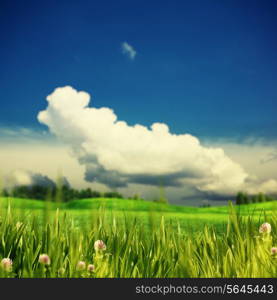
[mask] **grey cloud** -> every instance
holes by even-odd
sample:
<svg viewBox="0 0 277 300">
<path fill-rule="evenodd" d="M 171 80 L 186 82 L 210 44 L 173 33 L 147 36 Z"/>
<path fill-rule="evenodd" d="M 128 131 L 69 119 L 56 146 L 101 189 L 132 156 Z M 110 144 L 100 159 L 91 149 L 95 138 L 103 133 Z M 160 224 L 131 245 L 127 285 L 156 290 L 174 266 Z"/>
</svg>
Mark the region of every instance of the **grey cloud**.
<svg viewBox="0 0 277 300">
<path fill-rule="evenodd" d="M 91 182 L 96 182 L 104 184 L 112 188 L 126 187 L 127 185 L 127 180 L 119 172 L 115 171 L 109 171 L 105 170 L 102 166 L 95 164 L 86 164 L 85 179 L 86 181 Z"/>
<path fill-rule="evenodd" d="M 28 170 L 16 170 L 7 176 L 6 181 L 8 186 L 33 186 L 37 185 L 45 187 L 49 187 L 51 188 L 55 187 L 59 180 L 59 184 L 63 185 L 70 186 L 70 185 L 66 177 L 61 177 L 61 178 L 57 180 L 57 183 L 48 177 L 39 173 L 35 173 Z"/>
</svg>

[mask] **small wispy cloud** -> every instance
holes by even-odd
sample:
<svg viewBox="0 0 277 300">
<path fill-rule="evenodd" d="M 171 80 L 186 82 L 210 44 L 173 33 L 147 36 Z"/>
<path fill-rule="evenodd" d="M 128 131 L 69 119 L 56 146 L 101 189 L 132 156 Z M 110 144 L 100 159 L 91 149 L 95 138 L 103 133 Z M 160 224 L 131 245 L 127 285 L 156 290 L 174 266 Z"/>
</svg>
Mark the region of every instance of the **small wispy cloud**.
<svg viewBox="0 0 277 300">
<path fill-rule="evenodd" d="M 277 159 L 277 151 L 269 153 L 265 156 L 265 157 L 260 160 L 260 163 L 263 164 L 270 162 Z"/>
<path fill-rule="evenodd" d="M 133 46 L 132 46 L 128 43 L 127 42 L 123 42 L 121 46 L 122 46 L 122 53 L 127 55 L 131 60 L 134 60 L 137 53 Z"/>
<path fill-rule="evenodd" d="M 0 144 L 3 142 L 11 141 L 16 142 L 26 140 L 24 141 L 31 140 L 40 140 L 40 141 L 44 140 L 48 140 L 52 139 L 52 136 L 46 131 L 31 128 L 19 127 L 10 127 L 12 128 L 4 127 L 0 127 Z"/>
</svg>

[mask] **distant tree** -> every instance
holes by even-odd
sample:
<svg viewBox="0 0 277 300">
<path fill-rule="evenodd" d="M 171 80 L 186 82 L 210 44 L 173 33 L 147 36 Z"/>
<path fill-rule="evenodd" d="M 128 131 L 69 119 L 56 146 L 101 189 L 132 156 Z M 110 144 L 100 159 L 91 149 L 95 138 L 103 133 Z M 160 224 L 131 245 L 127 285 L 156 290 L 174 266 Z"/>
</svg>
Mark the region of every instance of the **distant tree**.
<svg viewBox="0 0 277 300">
<path fill-rule="evenodd" d="M 241 191 L 237 193 L 236 198 L 236 204 L 238 205 L 245 204 L 245 200 L 243 192 L 241 192 Z"/>
<path fill-rule="evenodd" d="M 31 199 L 35 199 L 44 200 L 46 197 L 48 189 L 47 187 L 38 185 L 33 185 L 35 186 L 31 186 L 28 190 Z"/>
<path fill-rule="evenodd" d="M 78 198 L 81 199 L 91 198 L 91 189 L 89 188 L 85 189 L 81 189 L 78 194 Z"/>
<path fill-rule="evenodd" d="M 244 201 L 245 204 L 250 204 L 252 199 L 249 197 L 247 193 L 243 193 Z"/>
<path fill-rule="evenodd" d="M 256 196 L 255 194 L 252 198 L 252 203 L 258 203 L 259 201 L 257 194 Z"/>
<path fill-rule="evenodd" d="M 3 189 L 2 194 L 3 197 L 9 197 L 9 193 L 7 189 Z"/>
<path fill-rule="evenodd" d="M 239 205 L 252 203 L 252 198 L 248 196 L 249 195 L 245 192 L 244 192 L 241 191 L 237 193 L 236 198 L 236 204 Z"/>
<path fill-rule="evenodd" d="M 28 188 L 28 186 L 17 186 L 12 189 L 11 195 L 16 198 L 31 198 L 31 194 Z"/>
<path fill-rule="evenodd" d="M 91 191 L 91 197 L 94 198 L 100 198 L 101 197 L 101 193 L 97 191 Z"/>
<path fill-rule="evenodd" d="M 136 193 L 135 193 L 131 199 L 136 200 L 137 200 L 141 199 L 140 195 Z"/>
<path fill-rule="evenodd" d="M 93 190 L 89 188 L 78 190 L 70 187 L 70 185 L 60 181 L 60 183 L 50 187 L 48 186 L 35 185 L 27 186 L 24 185 L 20 186 L 16 186 L 11 189 L 10 193 L 4 189 L 2 193 L 5 197 L 10 196 L 20 198 L 25 198 L 43 200 L 52 200 L 60 202 L 67 202 L 76 199 L 101 198 L 99 197 L 114 198 L 123 198 L 123 195 L 115 191 L 111 191 L 103 193 Z"/>
<path fill-rule="evenodd" d="M 263 203 L 261 202 L 266 202 L 266 198 L 264 194 L 263 193 L 259 193 L 258 196 L 258 202 Z"/>
<path fill-rule="evenodd" d="M 103 196 L 106 198 L 123 198 L 123 197 L 120 193 L 116 192 L 105 192 Z"/>
<path fill-rule="evenodd" d="M 60 194 L 62 202 L 67 202 L 71 200 L 75 199 L 75 190 L 69 187 L 71 186 L 67 185 L 62 185 Z"/>
<path fill-rule="evenodd" d="M 270 202 L 275 200 L 270 196 L 266 195 L 265 197 L 267 202 Z"/>
<path fill-rule="evenodd" d="M 47 194 L 47 187 L 38 185 L 28 186 L 23 186 L 17 186 L 12 188 L 11 192 L 11 196 L 19 198 L 24 198 L 37 199 L 41 200 L 45 199 L 45 198 Z"/>
</svg>

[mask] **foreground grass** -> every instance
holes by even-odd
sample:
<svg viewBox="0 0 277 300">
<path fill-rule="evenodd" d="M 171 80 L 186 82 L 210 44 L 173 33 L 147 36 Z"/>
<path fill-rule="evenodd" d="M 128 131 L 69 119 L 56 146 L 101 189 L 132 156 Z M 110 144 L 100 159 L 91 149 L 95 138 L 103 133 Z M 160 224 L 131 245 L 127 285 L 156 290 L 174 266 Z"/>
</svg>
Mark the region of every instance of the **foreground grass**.
<svg viewBox="0 0 277 300">
<path fill-rule="evenodd" d="M 227 212 L 221 214 L 227 217 L 220 233 L 216 227 L 209 224 L 199 230 L 192 233 L 181 226 L 176 218 L 167 223 L 164 217 L 165 213 L 173 214 L 169 207 L 160 210 L 159 214 L 155 214 L 153 209 L 148 211 L 148 223 L 141 222 L 140 215 L 132 215 L 135 205 L 131 211 L 131 217 L 127 212 L 119 217 L 119 209 L 114 209 L 115 213 L 106 208 L 90 209 L 90 218 L 88 208 L 83 208 L 87 215 L 86 222 L 80 223 L 76 226 L 74 214 L 77 208 L 60 206 L 58 210 L 55 203 L 28 202 L 33 207 L 27 208 L 28 203 L 24 203 L 25 209 L 16 206 L 17 199 L 13 199 L 14 209 L 2 202 L 0 219 L 0 259 L 10 258 L 13 263 L 10 269 L 4 267 L 0 268 L 0 277 L 67 277 L 142 277 L 146 278 L 159 277 L 255 277 L 277 277 L 277 256 L 271 254 L 272 247 L 277 245 L 277 217 L 273 210 L 262 213 L 256 208 L 253 213 L 247 214 L 242 207 L 238 212 L 232 207 L 218 208 Z M 272 230 L 270 234 L 260 234 L 258 222 L 267 222 L 271 224 Z M 106 245 L 106 250 L 95 251 L 94 244 L 96 240 L 103 240 Z M 49 265 L 38 262 L 41 254 L 47 254 L 51 261 Z M 93 264 L 95 269 L 90 272 L 86 269 L 89 264 Z M 83 261 L 87 266 L 81 271 L 79 261 Z M 190 213 L 180 212 L 177 214 L 190 215 Z M 146 210 L 141 211 L 146 217 Z M 79 207 L 76 211 L 81 214 Z M 33 212 L 40 211 L 39 215 Z M 68 215 L 69 210 L 72 214 Z"/>
</svg>

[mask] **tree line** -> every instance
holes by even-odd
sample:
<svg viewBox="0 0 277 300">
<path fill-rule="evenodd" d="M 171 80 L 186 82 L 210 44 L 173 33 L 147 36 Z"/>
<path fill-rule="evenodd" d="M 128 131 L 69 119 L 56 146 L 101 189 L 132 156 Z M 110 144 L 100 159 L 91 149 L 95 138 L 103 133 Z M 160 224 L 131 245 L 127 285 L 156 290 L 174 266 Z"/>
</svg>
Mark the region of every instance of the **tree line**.
<svg viewBox="0 0 277 300">
<path fill-rule="evenodd" d="M 236 204 L 239 205 L 243 204 L 260 203 L 265 202 L 274 201 L 274 197 L 273 199 L 272 197 L 262 193 L 256 194 L 258 195 L 253 195 L 251 196 L 249 195 L 245 192 L 238 192 L 236 196 Z"/>
<path fill-rule="evenodd" d="M 56 186 L 50 187 L 39 185 L 34 185 L 30 186 L 15 186 L 9 190 L 5 189 L 1 192 L 4 197 L 9 197 L 22 198 L 42 200 L 55 200 L 59 201 L 66 202 L 77 199 L 96 198 L 123 198 L 123 195 L 117 192 L 113 191 L 105 192 L 101 192 L 90 189 L 92 188 L 80 189 L 80 190 L 72 188 L 67 185 L 63 185 L 60 187 Z"/>
</svg>

